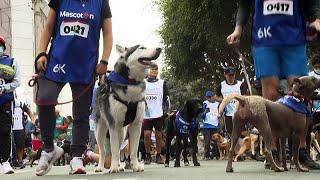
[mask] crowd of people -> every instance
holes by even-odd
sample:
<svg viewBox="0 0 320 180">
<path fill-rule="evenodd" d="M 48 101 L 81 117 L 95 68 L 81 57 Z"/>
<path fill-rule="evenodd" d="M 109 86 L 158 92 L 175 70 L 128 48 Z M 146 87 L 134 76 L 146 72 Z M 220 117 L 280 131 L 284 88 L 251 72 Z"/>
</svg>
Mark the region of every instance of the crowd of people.
<svg viewBox="0 0 320 180">
<path fill-rule="evenodd" d="M 99 158 L 99 151 L 96 145 L 94 132 L 95 120 L 92 109 L 95 104 L 92 100 L 96 75 L 103 75 L 107 73 L 108 61 L 113 44 L 111 12 L 108 0 L 92 1 L 68 1 L 50 0 L 49 5 L 50 9 L 46 23 L 40 39 L 39 53 L 36 58 L 35 65 L 37 76 L 37 93 L 36 102 L 39 114 L 35 115 L 31 112 L 30 105 L 18 97 L 16 92 L 19 85 L 19 66 L 15 59 L 5 54 L 6 44 L 4 38 L 0 37 L 0 73 L 0 173 L 10 174 L 15 172 L 12 167 L 24 168 L 24 158 L 26 154 L 31 154 L 40 151 L 35 175 L 42 176 L 48 173 L 55 162 L 60 162 L 61 158 L 68 154 L 68 158 L 62 161 L 70 165 L 70 174 L 85 174 L 86 170 L 84 166 L 88 163 L 96 163 Z M 320 19 L 319 2 L 315 0 L 266 1 L 258 0 L 252 1 L 240 0 L 235 30 L 227 39 L 228 44 L 233 45 L 239 44 L 243 28 L 252 12 L 252 54 L 254 62 L 255 77 L 261 84 L 261 95 L 265 98 L 275 102 L 280 96 L 280 79 L 286 79 L 288 92 L 295 77 L 308 75 L 307 52 L 306 41 L 315 37 L 320 29 Z M 158 78 L 158 66 L 152 66 L 149 75 L 146 79 L 146 110 L 143 122 L 139 148 L 140 157 L 146 165 L 152 162 L 163 164 L 163 157 L 165 150 L 164 142 L 166 118 L 170 117 L 176 111 L 170 111 L 170 100 L 167 86 L 165 81 Z M 231 102 L 225 110 L 224 121 L 220 121 L 218 117 L 218 105 L 228 94 L 247 94 L 245 83 L 236 79 L 237 69 L 231 65 L 224 69 L 225 80 L 215 89 L 205 92 L 203 105 L 205 112 L 200 124 L 201 134 L 204 140 L 204 148 L 203 159 L 208 160 L 213 159 L 213 154 L 217 154 L 217 149 L 211 138 L 214 133 L 223 133 L 226 138 L 232 133 L 232 119 L 236 102 Z M 320 165 L 310 158 L 310 135 L 313 130 L 319 132 L 319 95 L 314 95 L 312 103 L 314 112 L 312 121 L 308 121 L 307 149 L 300 149 L 300 161 L 310 169 L 320 169 Z M 66 83 L 70 84 L 73 97 L 77 97 L 73 102 L 73 116 L 62 117 L 55 107 L 60 92 Z M 310 60 L 313 68 L 309 75 L 320 78 L 320 56 L 315 56 Z M 122 143 L 121 148 L 126 167 L 130 169 L 130 157 L 127 144 L 131 143 L 127 140 Z M 110 138 L 107 133 L 105 168 L 109 168 L 111 163 Z M 99 62 L 99 41 L 102 29 L 103 49 L 101 60 Z M 83 11 L 88 12 L 83 16 L 62 16 L 63 12 L 70 12 L 70 14 L 82 14 Z M 280 3 L 288 3 L 282 8 L 273 8 Z M 315 31 L 306 31 L 312 27 Z"/>
</svg>

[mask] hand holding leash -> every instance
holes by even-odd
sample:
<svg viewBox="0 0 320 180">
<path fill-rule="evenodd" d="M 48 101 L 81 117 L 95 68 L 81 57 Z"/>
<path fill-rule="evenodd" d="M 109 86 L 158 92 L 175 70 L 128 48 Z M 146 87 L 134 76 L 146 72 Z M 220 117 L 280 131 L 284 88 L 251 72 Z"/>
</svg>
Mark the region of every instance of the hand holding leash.
<svg viewBox="0 0 320 180">
<path fill-rule="evenodd" d="M 36 67 L 37 71 L 46 71 L 47 67 L 47 62 L 48 60 L 46 56 L 41 56 L 41 58 L 40 56 L 36 62 Z"/>
<path fill-rule="evenodd" d="M 227 37 L 227 43 L 230 45 L 238 45 L 240 42 L 240 40 L 242 32 L 242 27 L 238 26 L 237 26 L 232 34 Z"/>
<path fill-rule="evenodd" d="M 98 75 L 102 75 L 107 73 L 108 62 L 106 60 L 102 60 L 97 64 L 96 69 L 96 74 Z"/>
</svg>

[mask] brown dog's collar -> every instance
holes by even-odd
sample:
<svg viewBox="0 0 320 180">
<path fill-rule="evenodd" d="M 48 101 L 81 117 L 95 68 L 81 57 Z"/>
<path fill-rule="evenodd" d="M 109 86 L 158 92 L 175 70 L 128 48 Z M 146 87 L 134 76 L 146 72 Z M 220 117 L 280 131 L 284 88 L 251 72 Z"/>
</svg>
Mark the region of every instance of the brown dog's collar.
<svg viewBox="0 0 320 180">
<path fill-rule="evenodd" d="M 310 100 L 310 98 L 303 96 L 296 92 L 290 91 L 287 93 L 287 95 L 292 96 L 298 99 L 303 102 L 309 102 Z"/>
</svg>

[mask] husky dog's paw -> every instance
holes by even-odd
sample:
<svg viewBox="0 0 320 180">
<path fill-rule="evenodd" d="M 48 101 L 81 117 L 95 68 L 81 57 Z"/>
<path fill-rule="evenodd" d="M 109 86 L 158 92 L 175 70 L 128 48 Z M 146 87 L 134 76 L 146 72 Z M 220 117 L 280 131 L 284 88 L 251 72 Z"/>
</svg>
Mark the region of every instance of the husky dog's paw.
<svg viewBox="0 0 320 180">
<path fill-rule="evenodd" d="M 140 163 L 136 164 L 132 166 L 133 172 L 143 172 L 144 171 L 144 167 L 143 164 L 138 164 Z"/>
<path fill-rule="evenodd" d="M 111 165 L 109 173 L 119 173 L 121 168 L 118 166 L 113 166 Z"/>
<path fill-rule="evenodd" d="M 103 168 L 99 167 L 96 167 L 94 170 L 95 173 L 99 173 L 103 172 Z"/>
<path fill-rule="evenodd" d="M 122 166 L 119 167 L 120 172 L 124 172 L 125 170 L 126 169 Z"/>
</svg>

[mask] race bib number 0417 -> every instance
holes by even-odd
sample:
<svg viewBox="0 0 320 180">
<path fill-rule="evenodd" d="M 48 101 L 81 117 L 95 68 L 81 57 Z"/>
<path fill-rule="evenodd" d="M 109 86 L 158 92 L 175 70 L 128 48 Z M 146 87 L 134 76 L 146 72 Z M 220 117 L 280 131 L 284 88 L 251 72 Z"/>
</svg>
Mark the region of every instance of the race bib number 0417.
<svg viewBox="0 0 320 180">
<path fill-rule="evenodd" d="M 90 25 L 79 22 L 62 22 L 61 26 L 60 27 L 60 32 L 61 36 L 72 36 L 76 35 L 82 37 L 87 38 L 89 30 L 89 26 Z"/>
<path fill-rule="evenodd" d="M 293 1 L 289 0 L 266 0 L 264 1 L 263 14 L 266 15 L 274 15 L 279 14 L 284 15 L 288 15 L 292 16 L 293 14 Z"/>
</svg>

